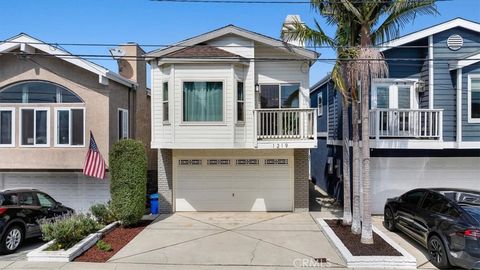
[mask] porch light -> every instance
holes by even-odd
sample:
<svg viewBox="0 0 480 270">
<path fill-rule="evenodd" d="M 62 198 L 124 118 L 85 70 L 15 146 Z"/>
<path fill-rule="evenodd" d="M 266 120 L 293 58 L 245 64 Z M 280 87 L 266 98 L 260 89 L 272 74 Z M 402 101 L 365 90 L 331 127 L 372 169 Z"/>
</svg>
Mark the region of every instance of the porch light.
<svg viewBox="0 0 480 270">
<path fill-rule="evenodd" d="M 255 92 L 259 92 L 259 84 L 255 84 Z"/>
</svg>

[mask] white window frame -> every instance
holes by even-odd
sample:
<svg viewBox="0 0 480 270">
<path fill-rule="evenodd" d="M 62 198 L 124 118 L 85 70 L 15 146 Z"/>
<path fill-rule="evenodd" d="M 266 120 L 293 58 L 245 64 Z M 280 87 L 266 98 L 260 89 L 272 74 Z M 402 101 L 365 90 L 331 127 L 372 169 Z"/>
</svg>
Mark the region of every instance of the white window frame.
<svg viewBox="0 0 480 270">
<path fill-rule="evenodd" d="M 372 82 L 371 91 L 371 109 L 377 109 L 377 87 L 388 87 L 390 94 L 392 90 L 397 93 L 396 95 L 389 95 L 389 108 L 392 109 L 392 104 L 396 103 L 398 108 L 398 88 L 401 87 L 410 87 L 410 109 L 418 109 L 419 103 L 418 94 L 415 89 L 414 84 L 419 80 L 410 80 L 390 79 L 385 80 L 377 80 Z"/>
<path fill-rule="evenodd" d="M 11 136 L 12 141 L 11 144 L 0 144 L 0 148 L 5 147 L 15 147 L 15 126 L 16 122 L 15 113 L 15 108 L 11 107 L 1 107 L 0 110 L 0 112 L 5 111 L 10 111 L 11 113 L 11 121 L 12 125 Z"/>
<path fill-rule="evenodd" d="M 244 124 L 246 119 L 245 104 L 245 82 L 241 80 L 236 80 L 235 93 L 235 120 L 237 124 Z M 238 105 L 239 103 L 243 103 L 243 120 L 239 120 L 238 117 Z M 243 100 L 239 100 L 238 97 L 238 84 L 241 83 L 242 83 L 243 87 Z"/>
<path fill-rule="evenodd" d="M 279 87 L 278 92 L 279 90 L 279 101 L 277 109 L 298 109 L 303 108 L 303 100 L 301 99 L 302 93 L 302 82 L 298 81 L 292 81 L 290 82 L 280 83 L 276 82 L 268 83 L 270 82 L 261 83 L 259 84 L 260 98 L 261 96 L 261 92 L 262 86 L 274 85 L 278 85 Z M 281 100 L 282 96 L 281 94 L 282 92 L 282 86 L 295 85 L 299 84 L 297 85 L 299 85 L 299 95 L 298 93 L 299 104 L 298 108 L 282 108 Z"/>
<path fill-rule="evenodd" d="M 319 94 L 317 96 L 317 117 L 319 117 L 323 116 L 323 91 L 319 91 Z"/>
<path fill-rule="evenodd" d="M 85 126 L 86 122 L 85 118 L 86 118 L 85 108 L 83 107 L 57 107 L 59 108 L 55 108 L 54 125 L 54 146 L 57 147 L 65 147 L 80 148 L 85 147 L 85 131 L 86 127 Z M 82 131 L 84 135 L 83 137 L 83 141 L 81 145 L 71 145 L 72 137 L 72 114 L 71 109 L 78 110 L 82 110 L 83 112 L 83 131 Z M 69 111 L 69 143 L 67 144 L 59 144 L 58 141 L 58 111 Z"/>
<path fill-rule="evenodd" d="M 164 124 L 170 124 L 170 120 L 171 116 L 170 111 L 170 105 L 168 108 L 168 119 L 165 120 L 164 117 L 164 109 L 165 103 L 169 104 L 170 96 L 170 87 L 169 82 L 170 81 L 166 80 L 162 82 L 162 119 Z M 164 93 L 164 87 L 166 83 L 167 85 L 167 91 L 168 95 L 167 100 L 165 100 Z"/>
<path fill-rule="evenodd" d="M 31 148 L 40 147 L 50 147 L 50 108 L 46 107 L 20 107 L 19 110 L 19 145 L 22 147 L 28 148 L 33 147 Z M 22 142 L 22 126 L 23 110 L 34 110 L 34 117 L 33 121 L 34 127 L 34 144 L 32 145 L 24 145 Z M 47 113 L 46 134 L 47 139 L 47 143 L 45 144 L 36 144 L 36 112 L 39 111 L 46 111 Z"/>
<path fill-rule="evenodd" d="M 130 137 L 129 128 L 129 112 L 127 109 L 119 108 L 118 107 L 117 118 L 117 136 L 118 140 L 127 139 L 131 138 Z M 122 137 L 118 136 L 120 133 L 120 121 L 119 116 L 118 118 L 120 112 L 122 112 L 122 121 L 123 119 L 122 126 L 123 130 L 122 131 Z"/>
<path fill-rule="evenodd" d="M 476 124 L 480 123 L 480 118 L 472 118 L 471 115 L 471 97 L 472 87 L 471 80 L 474 79 L 480 79 L 480 74 L 469 74 L 468 77 L 468 85 L 467 104 L 467 108 L 468 112 L 467 113 L 468 119 L 468 123 L 472 123 Z"/>
<path fill-rule="evenodd" d="M 216 78 L 204 78 L 200 79 L 186 79 L 180 80 L 181 92 L 181 120 L 180 125 L 185 126 L 223 126 L 227 125 L 226 123 L 227 119 L 226 108 L 227 99 L 226 98 L 227 94 L 227 90 L 226 79 Z M 184 88 L 184 82 L 222 82 L 222 103 L 223 101 L 222 108 L 222 121 L 184 121 L 184 96 L 183 92 Z"/>
</svg>

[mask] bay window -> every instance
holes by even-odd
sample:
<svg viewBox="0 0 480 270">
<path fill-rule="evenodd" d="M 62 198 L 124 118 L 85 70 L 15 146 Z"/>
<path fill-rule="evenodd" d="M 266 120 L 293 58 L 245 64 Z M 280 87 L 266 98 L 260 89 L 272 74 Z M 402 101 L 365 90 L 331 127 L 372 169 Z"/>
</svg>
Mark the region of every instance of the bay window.
<svg viewBox="0 0 480 270">
<path fill-rule="evenodd" d="M 468 82 L 468 122 L 473 123 L 480 123 L 480 74 L 476 74 L 474 75 L 469 75 Z"/>
<path fill-rule="evenodd" d="M 183 82 L 183 122 L 223 122 L 223 82 Z"/>
<path fill-rule="evenodd" d="M 56 139 L 55 144 L 58 146 L 84 146 L 84 108 L 60 108 L 56 110 Z"/>
<path fill-rule="evenodd" d="M 22 108 L 20 111 L 20 142 L 22 146 L 49 146 L 49 108 Z"/>
<path fill-rule="evenodd" d="M 13 146 L 14 146 L 14 122 L 15 124 L 14 109 L 12 108 L 0 108 L 0 147 Z"/>
<path fill-rule="evenodd" d="M 237 122 L 244 122 L 245 120 L 244 101 L 244 83 L 242 82 L 237 82 Z"/>
</svg>

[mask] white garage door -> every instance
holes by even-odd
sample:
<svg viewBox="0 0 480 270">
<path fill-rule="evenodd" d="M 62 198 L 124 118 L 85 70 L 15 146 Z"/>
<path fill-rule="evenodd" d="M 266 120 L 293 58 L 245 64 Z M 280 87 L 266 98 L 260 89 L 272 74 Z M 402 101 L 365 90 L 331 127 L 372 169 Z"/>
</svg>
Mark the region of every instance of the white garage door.
<svg viewBox="0 0 480 270">
<path fill-rule="evenodd" d="M 92 204 L 103 202 L 107 202 L 110 198 L 109 187 L 109 180 L 101 180 L 82 176 L 84 175 L 73 173 L 6 173 L 2 175 L 2 189 L 19 188 L 34 188 L 47 193 L 55 199 L 65 205 L 74 209 L 78 212 L 87 212 Z"/>
<path fill-rule="evenodd" d="M 291 211 L 293 206 L 293 157 L 253 158 L 217 157 L 212 157 L 174 158 L 174 170 L 175 205 L 176 211 Z"/>
</svg>

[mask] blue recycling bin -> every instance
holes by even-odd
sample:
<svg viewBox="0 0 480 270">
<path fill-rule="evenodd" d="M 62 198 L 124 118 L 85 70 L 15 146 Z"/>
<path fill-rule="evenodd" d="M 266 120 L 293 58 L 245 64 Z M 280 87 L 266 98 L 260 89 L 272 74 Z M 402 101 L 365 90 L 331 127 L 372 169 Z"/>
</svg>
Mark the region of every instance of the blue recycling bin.
<svg viewBox="0 0 480 270">
<path fill-rule="evenodd" d="M 151 214 L 158 214 L 159 204 L 158 200 L 159 196 L 158 194 L 151 194 L 150 197 L 150 206 Z"/>
</svg>

